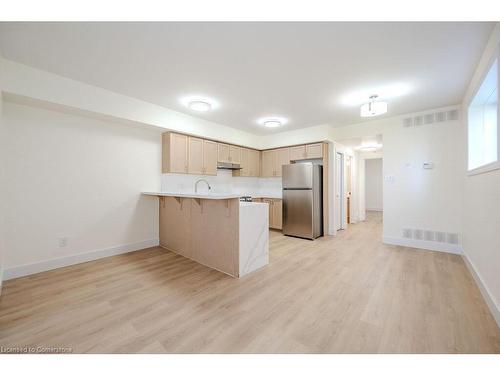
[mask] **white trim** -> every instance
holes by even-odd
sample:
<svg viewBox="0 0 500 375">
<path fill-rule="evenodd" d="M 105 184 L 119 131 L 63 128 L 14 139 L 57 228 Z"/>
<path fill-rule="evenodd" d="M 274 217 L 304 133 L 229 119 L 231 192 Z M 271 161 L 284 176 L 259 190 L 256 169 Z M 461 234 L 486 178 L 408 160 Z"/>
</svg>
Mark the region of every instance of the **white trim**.
<svg viewBox="0 0 500 375">
<path fill-rule="evenodd" d="M 384 210 L 381 208 L 366 208 L 366 211 L 372 211 L 381 212 Z"/>
<path fill-rule="evenodd" d="M 420 240 L 401 238 L 393 237 L 389 237 L 383 236 L 383 243 L 387 244 L 427 250 L 443 252 L 455 254 L 463 254 L 462 246 L 447 243 L 435 242 Z"/>
<path fill-rule="evenodd" d="M 486 284 L 485 284 L 471 261 L 464 252 L 462 257 L 468 269 L 472 275 L 486 303 L 496 322 L 498 327 L 500 327 L 500 308 L 498 302 L 494 298 Z"/>
<path fill-rule="evenodd" d="M 500 169 L 500 161 L 495 161 L 484 165 L 467 171 L 467 175 L 470 176 L 476 175 L 492 171 L 498 169 Z M 500 142 L 499 145 L 500 147 Z"/>
<path fill-rule="evenodd" d="M 46 271 L 77 264 L 95 260 L 107 257 L 135 251 L 159 245 L 159 239 L 151 239 L 143 241 L 116 246 L 63 257 L 12 267 L 4 270 L 4 280 L 7 280 Z"/>
</svg>

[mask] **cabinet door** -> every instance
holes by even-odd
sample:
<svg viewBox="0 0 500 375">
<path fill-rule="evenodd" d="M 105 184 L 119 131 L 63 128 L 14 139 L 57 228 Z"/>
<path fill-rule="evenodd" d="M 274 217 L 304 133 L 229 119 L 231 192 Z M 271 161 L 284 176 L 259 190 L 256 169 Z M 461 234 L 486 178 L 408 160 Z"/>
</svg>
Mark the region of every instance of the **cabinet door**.
<svg viewBox="0 0 500 375">
<path fill-rule="evenodd" d="M 204 140 L 203 145 L 203 173 L 207 175 L 217 175 L 217 151 L 218 153 L 217 143 L 212 141 Z"/>
<path fill-rule="evenodd" d="M 164 164 L 166 164 L 166 168 L 163 168 L 165 173 L 188 173 L 188 136 L 174 133 L 169 133 L 165 139 L 167 144 L 164 144 L 167 150 L 168 157 L 166 161 L 164 159 Z"/>
<path fill-rule="evenodd" d="M 249 166 L 250 164 L 249 171 L 249 176 L 256 177 L 260 175 L 260 152 L 255 150 L 249 150 Z"/>
<path fill-rule="evenodd" d="M 226 163 L 230 162 L 230 146 L 226 144 L 218 143 L 218 162 L 226 162 Z"/>
<path fill-rule="evenodd" d="M 191 137 L 189 137 L 188 152 L 188 173 L 193 174 L 203 174 L 203 139 Z"/>
<path fill-rule="evenodd" d="M 274 176 L 274 164 L 275 152 L 274 150 L 270 150 L 268 151 L 263 151 L 262 154 L 261 177 L 270 177 Z"/>
<path fill-rule="evenodd" d="M 320 142 L 316 144 L 310 144 L 305 146 L 306 150 L 305 152 L 308 159 L 322 158 L 323 156 L 323 146 Z"/>
<path fill-rule="evenodd" d="M 274 228 L 273 211 L 273 200 L 271 199 L 262 199 L 262 202 L 268 204 L 269 220 L 269 226 L 270 228 Z"/>
<path fill-rule="evenodd" d="M 282 229 L 282 200 L 278 199 L 274 199 L 273 202 L 273 227 L 276 229 Z"/>
<path fill-rule="evenodd" d="M 242 168 L 239 172 L 239 176 L 245 176 L 243 177 L 251 176 L 251 167 L 250 154 L 250 150 L 248 149 L 243 148 L 242 150 L 241 148 L 241 158 L 240 167 Z"/>
<path fill-rule="evenodd" d="M 274 175 L 277 176 L 282 176 L 282 165 L 290 164 L 290 155 L 289 148 L 281 148 L 276 150 L 275 151 L 276 154 L 275 158 Z"/>
<path fill-rule="evenodd" d="M 306 158 L 306 148 L 303 144 L 302 146 L 298 146 L 290 147 L 290 160 L 301 160 Z"/>
<path fill-rule="evenodd" d="M 242 150 L 240 147 L 234 146 L 230 146 L 230 150 L 229 159 L 231 163 L 240 164 L 241 162 L 241 154 Z"/>
</svg>

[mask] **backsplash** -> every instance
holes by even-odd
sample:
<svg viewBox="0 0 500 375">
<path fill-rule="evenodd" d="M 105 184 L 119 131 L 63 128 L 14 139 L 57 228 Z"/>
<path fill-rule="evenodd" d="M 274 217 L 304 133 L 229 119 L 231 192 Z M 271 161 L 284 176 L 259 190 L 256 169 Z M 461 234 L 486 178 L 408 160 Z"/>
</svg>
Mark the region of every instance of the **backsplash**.
<svg viewBox="0 0 500 375">
<path fill-rule="evenodd" d="M 245 195 L 256 196 L 281 197 L 282 193 L 282 179 L 278 177 L 271 177 L 267 178 L 261 177 L 233 177 L 231 171 L 225 170 L 218 170 L 217 176 L 196 175 L 184 174 L 162 174 L 161 185 L 161 191 L 165 192 L 186 193 L 194 193 L 194 183 L 199 179 L 202 178 L 208 181 L 211 186 L 211 193 L 235 193 Z M 198 193 L 206 193 L 208 190 L 206 184 L 200 182 Z"/>
</svg>

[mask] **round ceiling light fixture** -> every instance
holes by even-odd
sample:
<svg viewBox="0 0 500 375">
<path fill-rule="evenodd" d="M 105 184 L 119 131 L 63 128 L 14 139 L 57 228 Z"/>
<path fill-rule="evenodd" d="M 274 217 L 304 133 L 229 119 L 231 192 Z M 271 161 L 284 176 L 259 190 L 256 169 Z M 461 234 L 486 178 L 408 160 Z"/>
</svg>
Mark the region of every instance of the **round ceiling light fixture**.
<svg viewBox="0 0 500 375">
<path fill-rule="evenodd" d="M 277 128 L 282 126 L 287 123 L 287 119 L 280 117 L 276 117 L 272 116 L 274 117 L 267 117 L 259 119 L 257 122 L 265 127 L 270 128 Z"/>
<path fill-rule="evenodd" d="M 282 126 L 282 122 L 280 120 L 274 119 L 271 119 L 264 121 L 263 125 L 266 127 L 270 128 L 274 128 Z"/>
<path fill-rule="evenodd" d="M 192 110 L 200 112 L 207 112 L 211 110 L 212 109 L 212 105 L 207 101 L 201 100 L 196 99 L 198 100 L 191 100 L 188 104 L 188 108 L 190 108 Z"/>
<path fill-rule="evenodd" d="M 362 105 L 360 109 L 360 113 L 361 117 L 372 117 L 381 115 L 386 113 L 387 112 L 388 106 L 386 102 L 380 101 L 375 101 L 378 97 L 378 95 L 372 95 L 369 97 L 370 101 L 369 102 Z"/>
</svg>

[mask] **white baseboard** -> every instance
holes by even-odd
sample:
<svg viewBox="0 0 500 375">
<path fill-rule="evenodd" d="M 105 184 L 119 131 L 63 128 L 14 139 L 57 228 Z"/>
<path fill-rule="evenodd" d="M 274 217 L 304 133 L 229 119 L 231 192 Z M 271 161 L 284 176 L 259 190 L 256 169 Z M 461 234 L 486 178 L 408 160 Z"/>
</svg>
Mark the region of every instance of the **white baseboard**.
<svg viewBox="0 0 500 375">
<path fill-rule="evenodd" d="M 462 257 L 466 265 L 473 277 L 476 283 L 494 318 L 496 322 L 498 327 L 500 327 L 500 309 L 499 305 L 490 292 L 489 289 L 483 281 L 472 262 L 470 260 L 465 253 L 462 256 Z"/>
<path fill-rule="evenodd" d="M 450 253 L 457 254 L 462 254 L 463 252 L 461 246 L 452 244 L 420 240 L 383 236 L 383 242 L 387 244 L 396 245 L 415 248 L 420 249 Z"/>
<path fill-rule="evenodd" d="M 143 241 L 116 246 L 63 257 L 8 268 L 4 270 L 4 280 L 7 280 L 46 271 L 77 264 L 112 256 L 135 251 L 159 245 L 159 239 L 150 239 Z"/>
</svg>

